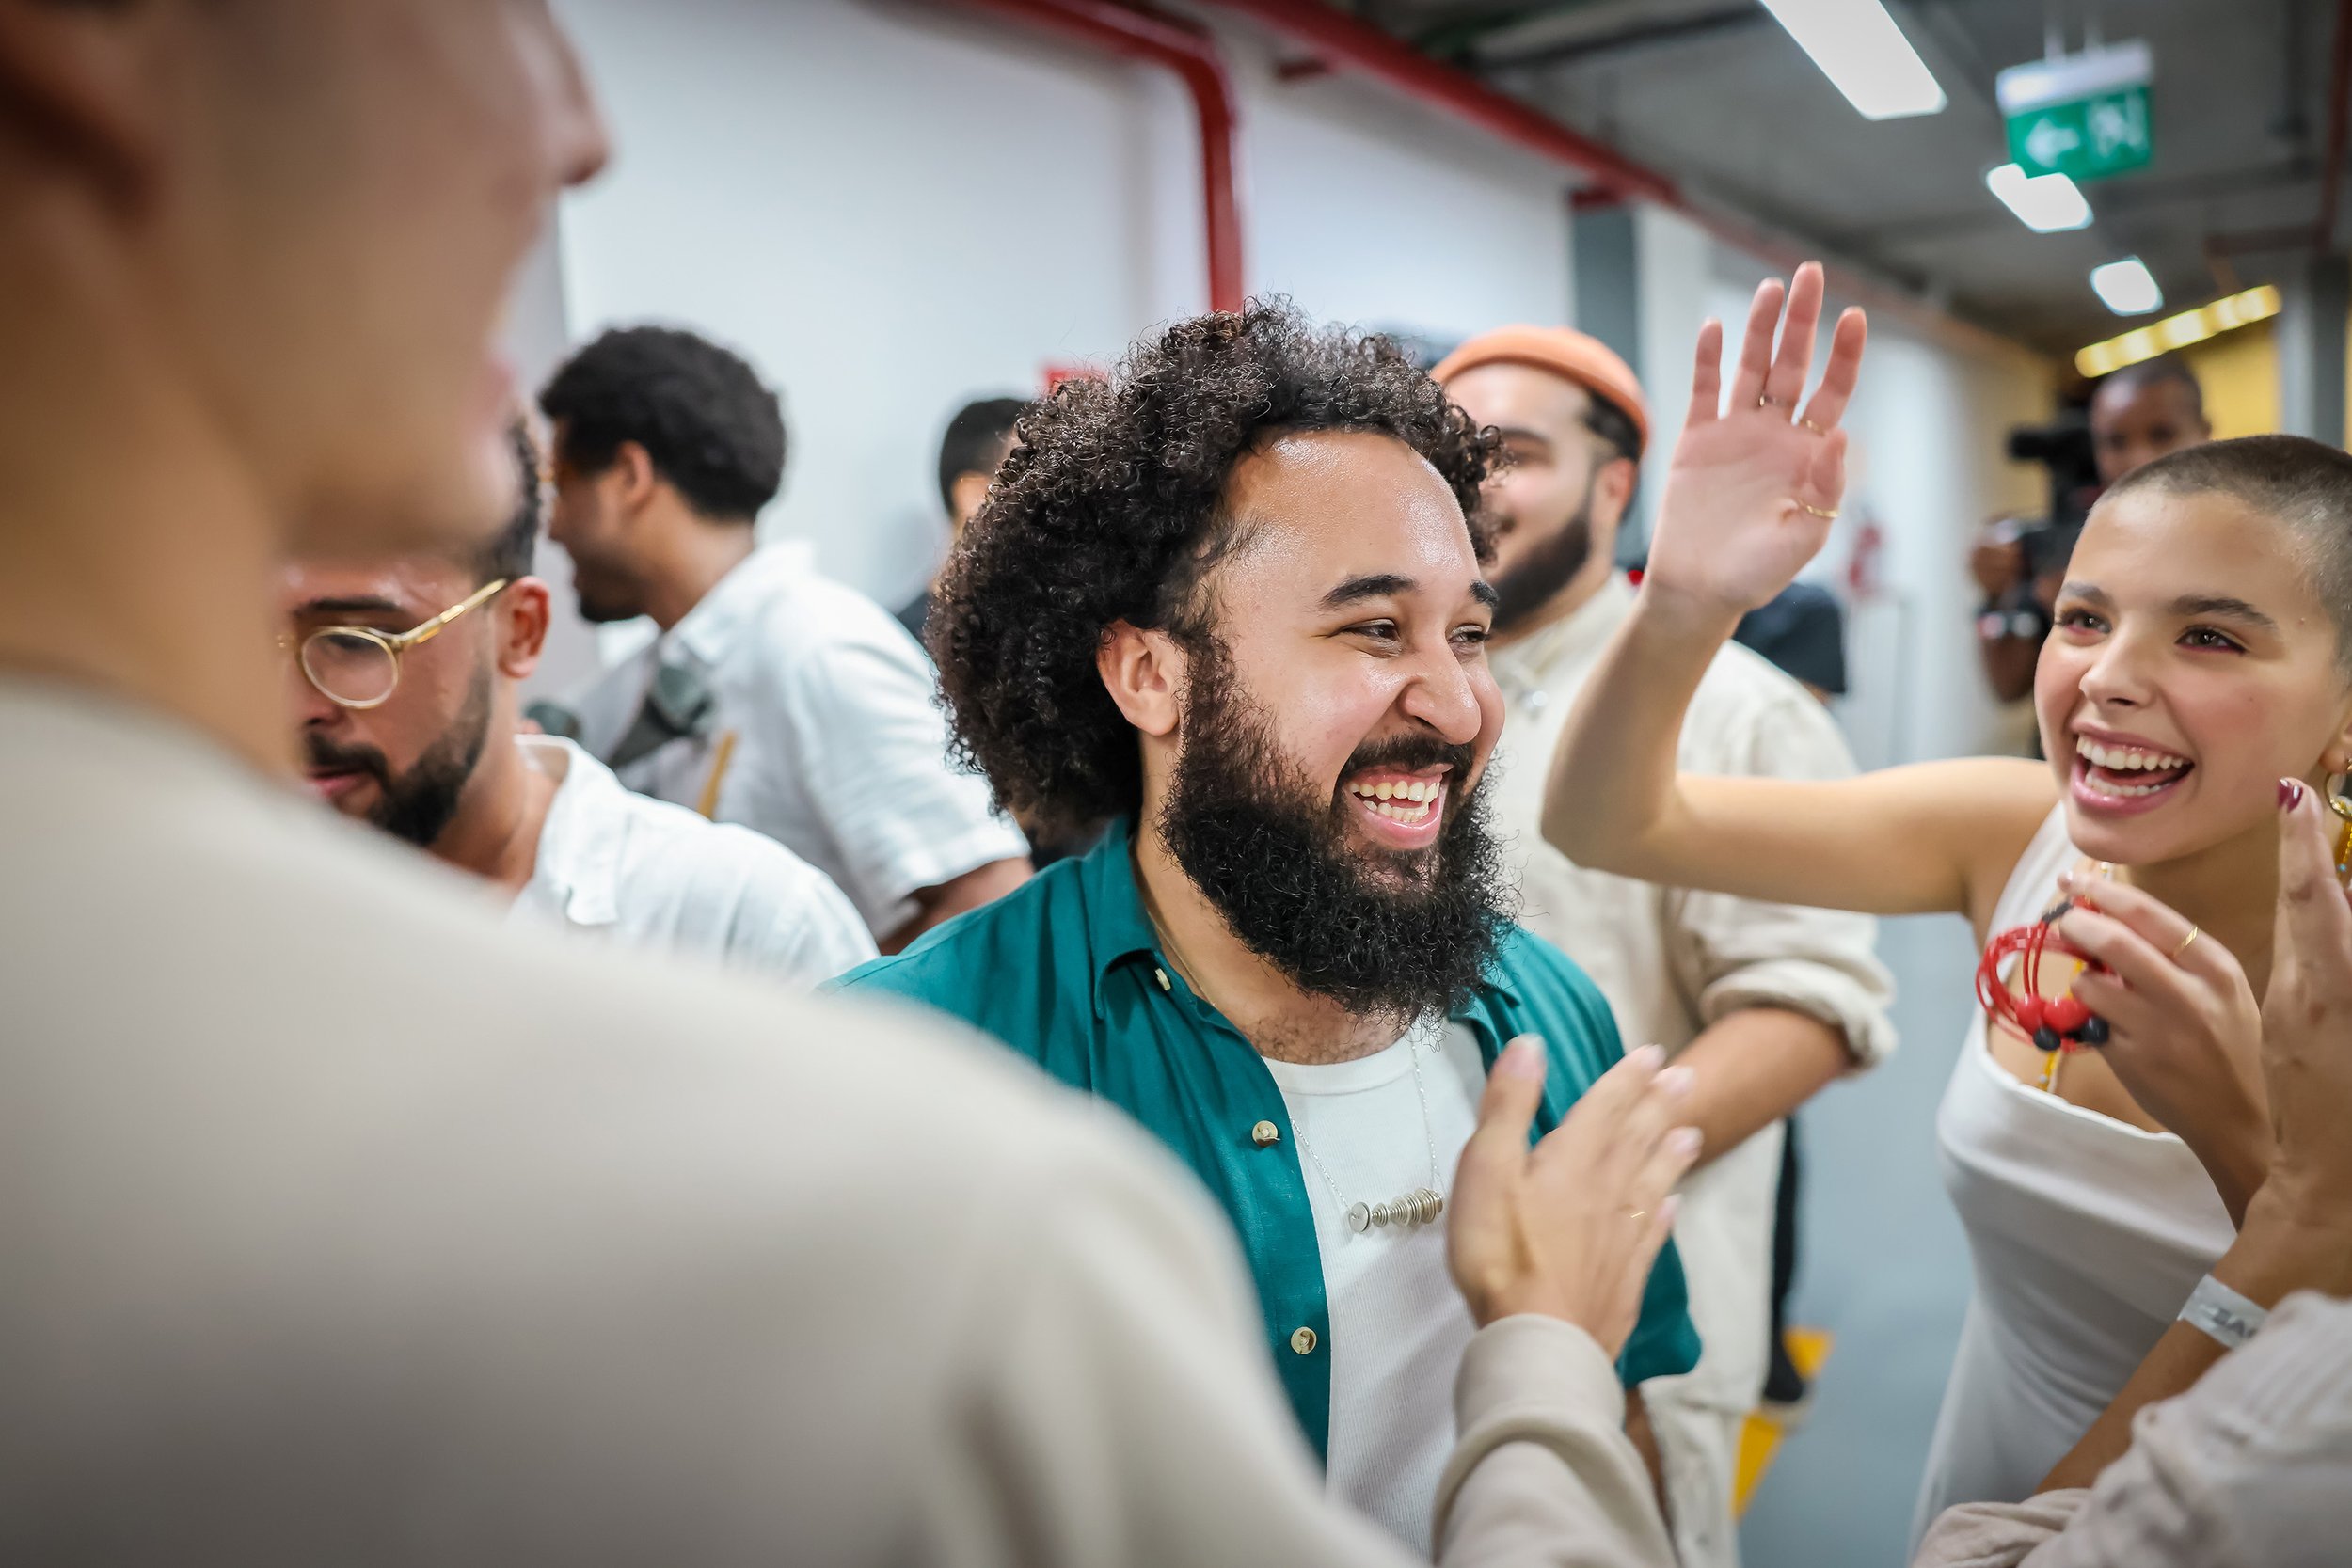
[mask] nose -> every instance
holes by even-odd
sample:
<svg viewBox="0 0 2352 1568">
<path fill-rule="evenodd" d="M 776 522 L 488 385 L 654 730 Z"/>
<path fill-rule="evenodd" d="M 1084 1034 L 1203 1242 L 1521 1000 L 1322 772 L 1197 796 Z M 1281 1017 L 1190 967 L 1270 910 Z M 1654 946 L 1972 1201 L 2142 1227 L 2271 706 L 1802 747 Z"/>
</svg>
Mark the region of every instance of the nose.
<svg viewBox="0 0 2352 1568">
<path fill-rule="evenodd" d="M 2135 708 L 2148 704 L 2152 690 L 2145 673 L 2146 660 L 2137 637 L 2121 633 L 2106 641 L 2078 683 L 2083 695 L 2100 707 Z"/>
<path fill-rule="evenodd" d="M 1478 737 L 1484 725 L 1484 708 L 1480 699 L 1479 681 L 1491 681 L 1483 659 L 1465 662 L 1449 643 L 1417 657 L 1417 664 L 1400 696 L 1399 705 L 1405 715 L 1433 731 L 1450 745 L 1470 745 Z"/>
<path fill-rule="evenodd" d="M 549 16 L 547 23 L 547 45 L 549 56 L 551 97 L 548 130 L 551 166 L 564 188 L 585 183 L 603 170 L 612 158 L 610 133 L 574 47 L 564 28 Z"/>
</svg>

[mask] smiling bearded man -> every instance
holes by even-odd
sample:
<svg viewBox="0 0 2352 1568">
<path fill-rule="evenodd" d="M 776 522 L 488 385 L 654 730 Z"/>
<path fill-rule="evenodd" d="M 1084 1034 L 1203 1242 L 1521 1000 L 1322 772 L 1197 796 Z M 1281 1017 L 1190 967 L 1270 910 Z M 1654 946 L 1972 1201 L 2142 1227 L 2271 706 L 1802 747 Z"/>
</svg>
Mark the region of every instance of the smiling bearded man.
<svg viewBox="0 0 2352 1568">
<path fill-rule="evenodd" d="M 960 747 L 1024 819 L 1104 830 L 1099 847 L 844 979 L 849 990 L 903 994 L 964 1018 L 1065 1081 L 1125 1108 L 1191 1165 L 1235 1222 L 1259 1290 L 1268 1346 L 1301 1426 L 1327 1460 L 1331 1489 L 1419 1548 L 1430 1545 L 1433 1490 L 1454 1435 L 1453 1370 L 1473 1324 L 1447 1286 L 1441 1212 L 1487 1071 L 1510 1038 L 1537 1034 L 1547 1044 L 1546 1128 L 1622 1053 L 1606 1002 L 1567 958 L 1512 922 L 1481 788 L 1504 710 L 1485 656 L 1496 595 L 1482 576 L 1483 539 L 1466 517 L 1486 470 L 1488 441 L 1385 341 L 1318 331 L 1282 307 L 1184 322 L 1137 347 L 1111 380 L 1069 383 L 1036 412 L 947 566 L 928 631 Z M 1662 1255 L 1619 1370 L 1627 1383 L 1688 1370 L 1697 1355 L 1677 1259 Z"/>
</svg>

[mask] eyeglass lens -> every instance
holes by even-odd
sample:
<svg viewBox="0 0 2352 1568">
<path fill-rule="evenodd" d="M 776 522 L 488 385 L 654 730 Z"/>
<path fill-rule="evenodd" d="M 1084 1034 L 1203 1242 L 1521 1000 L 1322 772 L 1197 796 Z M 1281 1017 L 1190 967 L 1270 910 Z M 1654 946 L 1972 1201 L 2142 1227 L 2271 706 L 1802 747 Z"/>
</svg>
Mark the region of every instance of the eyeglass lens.
<svg viewBox="0 0 2352 1568">
<path fill-rule="evenodd" d="M 308 677 L 322 693 L 338 702 L 353 705 L 370 705 L 389 698 L 398 679 L 398 665 L 393 652 L 380 641 L 350 632 L 326 629 L 311 634 L 301 645 L 302 666 Z"/>
</svg>

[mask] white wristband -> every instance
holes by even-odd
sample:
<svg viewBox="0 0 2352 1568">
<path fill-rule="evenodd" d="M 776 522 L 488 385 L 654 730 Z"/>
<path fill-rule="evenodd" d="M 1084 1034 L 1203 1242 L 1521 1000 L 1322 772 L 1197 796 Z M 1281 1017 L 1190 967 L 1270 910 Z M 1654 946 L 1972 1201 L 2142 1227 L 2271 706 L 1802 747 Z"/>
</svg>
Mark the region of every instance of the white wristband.
<svg viewBox="0 0 2352 1568">
<path fill-rule="evenodd" d="M 2178 1315 L 2178 1321 L 2189 1323 L 2229 1349 L 2234 1350 L 2251 1339 L 2266 1322 L 2267 1310 L 2208 1274 L 2200 1281 Z"/>
</svg>

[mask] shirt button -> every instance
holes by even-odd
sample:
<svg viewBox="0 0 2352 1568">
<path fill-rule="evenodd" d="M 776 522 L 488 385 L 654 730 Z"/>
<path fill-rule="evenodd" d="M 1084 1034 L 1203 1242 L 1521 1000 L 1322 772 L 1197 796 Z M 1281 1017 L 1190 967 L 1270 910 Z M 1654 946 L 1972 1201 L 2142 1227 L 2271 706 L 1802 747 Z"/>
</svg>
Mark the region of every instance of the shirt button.
<svg viewBox="0 0 2352 1568">
<path fill-rule="evenodd" d="M 1317 1347 L 1319 1338 L 1311 1327 L 1301 1326 L 1290 1337 L 1289 1344 L 1296 1354 L 1305 1355 L 1311 1354 Z"/>
<path fill-rule="evenodd" d="M 1171 990 L 1171 985 L 1168 975 L 1164 968 L 1156 967 L 1153 972 L 1158 984 L 1165 993 Z"/>
<path fill-rule="evenodd" d="M 1250 1135 L 1254 1144 L 1262 1148 L 1279 1143 L 1280 1134 L 1278 1126 L 1269 1120 L 1260 1120 L 1251 1129 Z"/>
</svg>

